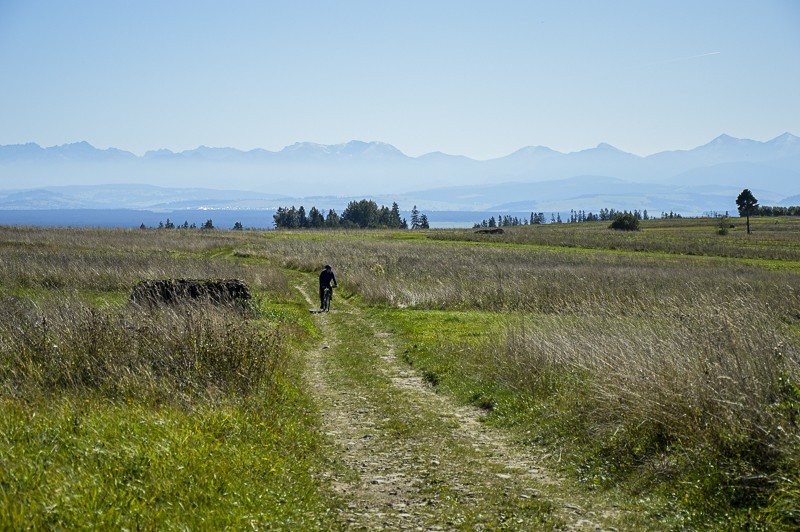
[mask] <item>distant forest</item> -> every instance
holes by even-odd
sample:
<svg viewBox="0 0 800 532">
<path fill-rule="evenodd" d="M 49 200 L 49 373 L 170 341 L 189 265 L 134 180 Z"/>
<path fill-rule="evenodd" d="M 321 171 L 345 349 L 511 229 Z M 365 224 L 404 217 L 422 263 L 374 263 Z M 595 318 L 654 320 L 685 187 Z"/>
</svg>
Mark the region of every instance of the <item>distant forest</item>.
<svg viewBox="0 0 800 532">
<path fill-rule="evenodd" d="M 394 202 L 391 208 L 384 206 L 379 207 L 375 201 L 363 199 L 359 201 L 351 201 L 339 216 L 332 208 L 325 214 L 313 206 L 307 212 L 303 206 L 298 207 L 280 207 L 273 216 L 275 228 L 280 229 L 325 228 L 337 229 L 372 228 L 407 229 L 429 229 L 429 222 L 426 214 L 420 213 L 415 204 L 412 210 L 410 222 L 401 217 L 398 204 Z"/>
<path fill-rule="evenodd" d="M 776 217 L 774 216 L 800 216 L 800 206 L 788 206 L 784 207 L 780 206 L 767 206 L 755 205 L 750 216 Z"/>
<path fill-rule="evenodd" d="M 483 228 L 506 227 L 525 225 L 537 225 L 549 223 L 563 223 L 560 213 L 550 213 L 549 222 L 544 212 L 531 212 L 529 218 L 506 215 L 500 215 L 496 218 L 492 217 L 474 225 L 474 228 Z M 619 214 L 631 214 L 638 220 L 647 220 L 652 219 L 647 210 L 622 211 L 618 211 L 613 209 L 601 209 L 598 214 L 581 210 L 571 210 L 566 222 L 571 223 L 602 221 L 611 221 Z M 680 214 L 672 212 L 661 212 L 661 219 L 670 219 L 683 218 Z"/>
<path fill-rule="evenodd" d="M 475 224 L 472 228 L 483 228 L 506 227 L 525 225 L 534 225 L 550 223 L 564 223 L 559 213 L 551 213 L 549 220 L 543 212 L 531 212 L 529 218 L 506 215 L 501 215 L 487 219 Z M 656 219 L 649 215 L 647 210 L 619 211 L 612 209 L 601 209 L 598 214 L 581 210 L 571 210 L 566 222 L 573 223 L 604 221 L 612 221 L 617 214 L 631 214 L 638 220 Z M 767 206 L 755 205 L 750 216 L 774 217 L 783 216 L 800 216 L 800 206 Z M 660 219 L 679 219 L 684 217 L 679 213 L 670 212 L 661 212 Z M 716 212 L 708 214 L 713 217 L 729 217 L 728 213 L 722 214 Z"/>
</svg>

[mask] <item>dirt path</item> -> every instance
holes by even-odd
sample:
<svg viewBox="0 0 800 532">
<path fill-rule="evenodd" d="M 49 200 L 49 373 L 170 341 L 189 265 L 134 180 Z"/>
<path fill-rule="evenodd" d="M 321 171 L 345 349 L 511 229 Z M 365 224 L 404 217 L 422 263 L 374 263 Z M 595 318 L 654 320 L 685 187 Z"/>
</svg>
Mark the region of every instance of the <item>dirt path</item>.
<svg viewBox="0 0 800 532">
<path fill-rule="evenodd" d="M 323 411 L 324 429 L 334 443 L 338 465 L 328 479 L 343 502 L 340 518 L 347 529 L 380 529 L 437 530 L 466 529 L 556 529 L 607 530 L 606 517 L 559 495 L 561 479 L 545 469 L 535 456 L 510 444 L 502 434 L 480 422 L 480 409 L 460 406 L 440 395 L 397 355 L 394 339 L 353 306 L 335 298 L 332 312 L 316 316 L 324 337 L 320 345 L 309 353 L 309 379 Z M 315 308 L 310 288 L 298 286 L 308 302 Z"/>
</svg>

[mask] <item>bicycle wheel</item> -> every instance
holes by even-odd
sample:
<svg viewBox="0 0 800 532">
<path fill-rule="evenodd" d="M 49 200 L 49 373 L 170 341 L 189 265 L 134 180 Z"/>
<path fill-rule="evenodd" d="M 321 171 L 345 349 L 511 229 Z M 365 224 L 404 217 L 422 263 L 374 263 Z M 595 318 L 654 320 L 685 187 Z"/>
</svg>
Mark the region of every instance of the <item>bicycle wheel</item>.
<svg viewBox="0 0 800 532">
<path fill-rule="evenodd" d="M 323 311 L 328 312 L 330 308 L 330 304 L 332 296 L 330 288 L 326 288 L 324 291 L 323 298 Z"/>
</svg>

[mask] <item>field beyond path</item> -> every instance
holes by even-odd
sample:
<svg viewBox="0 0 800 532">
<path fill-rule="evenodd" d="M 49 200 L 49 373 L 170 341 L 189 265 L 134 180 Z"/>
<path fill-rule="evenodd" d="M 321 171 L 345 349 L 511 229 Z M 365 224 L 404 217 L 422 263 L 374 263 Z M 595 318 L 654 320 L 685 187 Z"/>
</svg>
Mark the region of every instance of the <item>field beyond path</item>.
<svg viewBox="0 0 800 532">
<path fill-rule="evenodd" d="M 332 312 L 316 314 L 323 340 L 308 353 L 308 380 L 322 410 L 324 431 L 332 440 L 338 465 L 328 480 L 342 502 L 341 518 L 348 528 L 435 529 L 508 527 L 514 529 L 548 528 L 602 530 L 608 510 L 593 508 L 587 500 L 575 501 L 555 495 L 564 479 L 547 470 L 536 456 L 509 443 L 502 433 L 481 423 L 482 411 L 477 407 L 459 406 L 438 393 L 398 356 L 393 334 L 383 330 L 356 306 L 337 298 Z M 315 307 L 311 288 L 297 286 L 311 306 Z"/>
</svg>

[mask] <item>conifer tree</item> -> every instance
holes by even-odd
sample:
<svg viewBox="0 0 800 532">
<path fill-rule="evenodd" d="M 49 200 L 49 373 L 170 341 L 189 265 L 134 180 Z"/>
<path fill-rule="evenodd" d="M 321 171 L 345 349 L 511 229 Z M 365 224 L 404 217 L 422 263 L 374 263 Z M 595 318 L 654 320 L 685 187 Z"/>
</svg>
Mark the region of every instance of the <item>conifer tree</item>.
<svg viewBox="0 0 800 532">
<path fill-rule="evenodd" d="M 420 219 L 420 215 L 416 205 L 414 205 L 411 212 L 411 230 L 415 229 L 419 227 Z"/>
<path fill-rule="evenodd" d="M 421 229 L 429 229 L 429 224 L 428 220 L 427 215 L 423 213 L 423 214 L 420 215 L 420 219 L 419 223 Z"/>
<path fill-rule="evenodd" d="M 389 220 L 388 227 L 393 228 L 400 228 L 403 222 L 402 221 L 400 215 L 399 207 L 397 203 L 393 202 L 389 216 Z"/>
<path fill-rule="evenodd" d="M 326 218 L 325 225 L 326 227 L 333 228 L 338 227 L 340 222 L 339 217 L 335 210 L 330 209 Z"/>
<path fill-rule="evenodd" d="M 746 216 L 747 220 L 747 234 L 751 234 L 750 223 L 750 217 L 757 205 L 758 201 L 753 195 L 749 189 L 744 189 L 739 195 L 736 200 L 737 206 L 740 216 Z"/>
<path fill-rule="evenodd" d="M 304 207 L 301 205 L 297 211 L 297 228 L 303 228 L 308 227 L 308 221 Z"/>
</svg>

